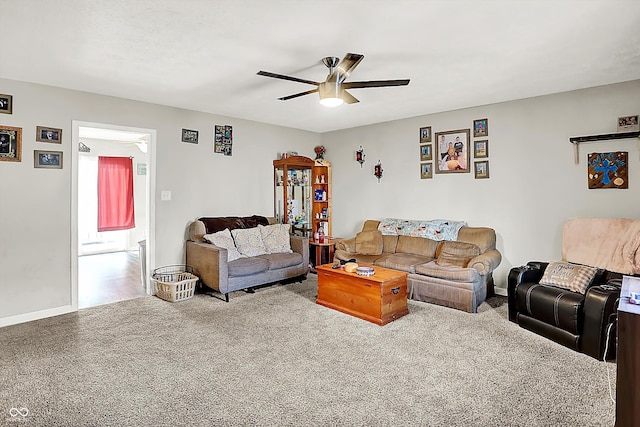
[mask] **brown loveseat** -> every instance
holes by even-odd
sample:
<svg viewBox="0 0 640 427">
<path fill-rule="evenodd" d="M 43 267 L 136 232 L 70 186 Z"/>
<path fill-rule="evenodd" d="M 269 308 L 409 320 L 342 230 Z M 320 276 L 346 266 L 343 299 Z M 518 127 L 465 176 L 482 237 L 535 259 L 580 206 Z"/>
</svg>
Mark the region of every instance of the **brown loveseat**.
<svg viewBox="0 0 640 427">
<path fill-rule="evenodd" d="M 230 292 L 241 290 L 251 290 L 255 287 L 288 279 L 305 279 L 309 268 L 309 249 L 308 238 L 289 235 L 289 225 L 277 224 L 274 217 L 253 216 L 249 217 L 203 217 L 191 223 L 189 227 L 189 239 L 186 243 L 186 263 L 195 269 L 195 273 L 200 279 L 200 284 L 223 294 L 228 303 Z M 239 233 L 246 235 L 241 239 Z M 241 240 L 246 241 L 243 246 Z"/>
<path fill-rule="evenodd" d="M 379 228 L 381 221 L 375 220 L 366 220 L 361 231 L 353 238 L 339 240 L 336 244 L 335 259 L 345 261 L 355 259 L 357 263 L 366 264 L 404 271 L 408 273 L 409 298 L 454 308 L 473 313 L 477 312 L 478 306 L 489 296 L 493 295 L 493 280 L 492 273 L 501 261 L 501 254 L 495 248 L 496 240 L 495 232 L 492 228 L 462 226 L 457 232 L 457 239 L 439 241 L 424 237 L 400 235 L 383 235 Z"/>
</svg>

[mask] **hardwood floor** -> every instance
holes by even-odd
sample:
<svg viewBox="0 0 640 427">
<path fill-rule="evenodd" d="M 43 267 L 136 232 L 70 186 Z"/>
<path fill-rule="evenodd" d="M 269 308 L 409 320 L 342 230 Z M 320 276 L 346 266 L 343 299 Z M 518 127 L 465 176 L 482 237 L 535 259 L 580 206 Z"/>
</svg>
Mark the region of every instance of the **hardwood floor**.
<svg viewBox="0 0 640 427">
<path fill-rule="evenodd" d="M 131 299 L 146 295 L 146 291 L 142 285 L 140 270 L 140 262 L 138 252 L 118 252 L 94 255 L 82 256 L 78 257 L 78 308 L 85 308 L 109 303 L 122 300 Z"/>
</svg>

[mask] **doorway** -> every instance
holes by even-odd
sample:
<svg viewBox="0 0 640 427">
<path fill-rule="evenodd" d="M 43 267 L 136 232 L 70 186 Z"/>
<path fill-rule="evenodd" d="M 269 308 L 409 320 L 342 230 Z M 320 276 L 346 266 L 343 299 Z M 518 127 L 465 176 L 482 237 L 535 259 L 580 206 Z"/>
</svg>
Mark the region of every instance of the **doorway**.
<svg viewBox="0 0 640 427">
<path fill-rule="evenodd" d="M 72 304 L 75 309 L 88 307 L 151 294 L 148 270 L 153 263 L 154 221 L 154 201 L 152 196 L 155 186 L 155 130 L 107 124 L 72 121 L 72 160 L 73 164 L 72 189 Z M 97 165 L 99 156 L 131 157 L 133 165 L 135 212 L 135 227 L 127 230 L 104 232 L 97 232 Z"/>
</svg>

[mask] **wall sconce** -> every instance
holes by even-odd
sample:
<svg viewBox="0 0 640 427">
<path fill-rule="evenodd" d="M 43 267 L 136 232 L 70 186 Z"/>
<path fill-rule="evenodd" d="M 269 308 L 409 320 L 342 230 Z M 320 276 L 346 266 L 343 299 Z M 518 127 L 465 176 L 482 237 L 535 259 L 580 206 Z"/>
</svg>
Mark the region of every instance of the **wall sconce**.
<svg viewBox="0 0 640 427">
<path fill-rule="evenodd" d="M 382 167 L 381 162 L 379 159 L 378 162 L 374 167 L 374 174 L 378 180 L 378 184 L 383 174 L 383 170 Z"/>
<path fill-rule="evenodd" d="M 359 162 L 362 169 L 362 166 L 365 161 L 365 154 L 362 146 L 361 144 L 359 150 L 356 151 L 356 161 Z"/>
</svg>

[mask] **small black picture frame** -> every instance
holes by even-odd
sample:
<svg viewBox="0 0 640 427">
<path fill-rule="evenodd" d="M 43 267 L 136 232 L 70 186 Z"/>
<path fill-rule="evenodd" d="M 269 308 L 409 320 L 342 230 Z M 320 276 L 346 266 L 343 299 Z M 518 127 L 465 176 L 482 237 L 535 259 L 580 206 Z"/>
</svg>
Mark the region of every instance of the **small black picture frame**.
<svg viewBox="0 0 640 427">
<path fill-rule="evenodd" d="M 40 142 L 55 143 L 62 144 L 62 129 L 40 126 L 36 126 L 36 141 Z"/>
<path fill-rule="evenodd" d="M 198 139 L 199 131 L 195 130 L 185 129 L 183 127 L 182 132 L 182 142 L 192 143 L 194 144 L 198 144 Z"/>
<path fill-rule="evenodd" d="M 54 151 L 34 150 L 34 168 L 63 169 L 63 152 L 59 151 Z"/>
<path fill-rule="evenodd" d="M 12 100 L 12 95 L 2 94 L 0 94 L 0 113 L 5 114 L 12 114 L 12 109 L 13 105 Z"/>
</svg>

